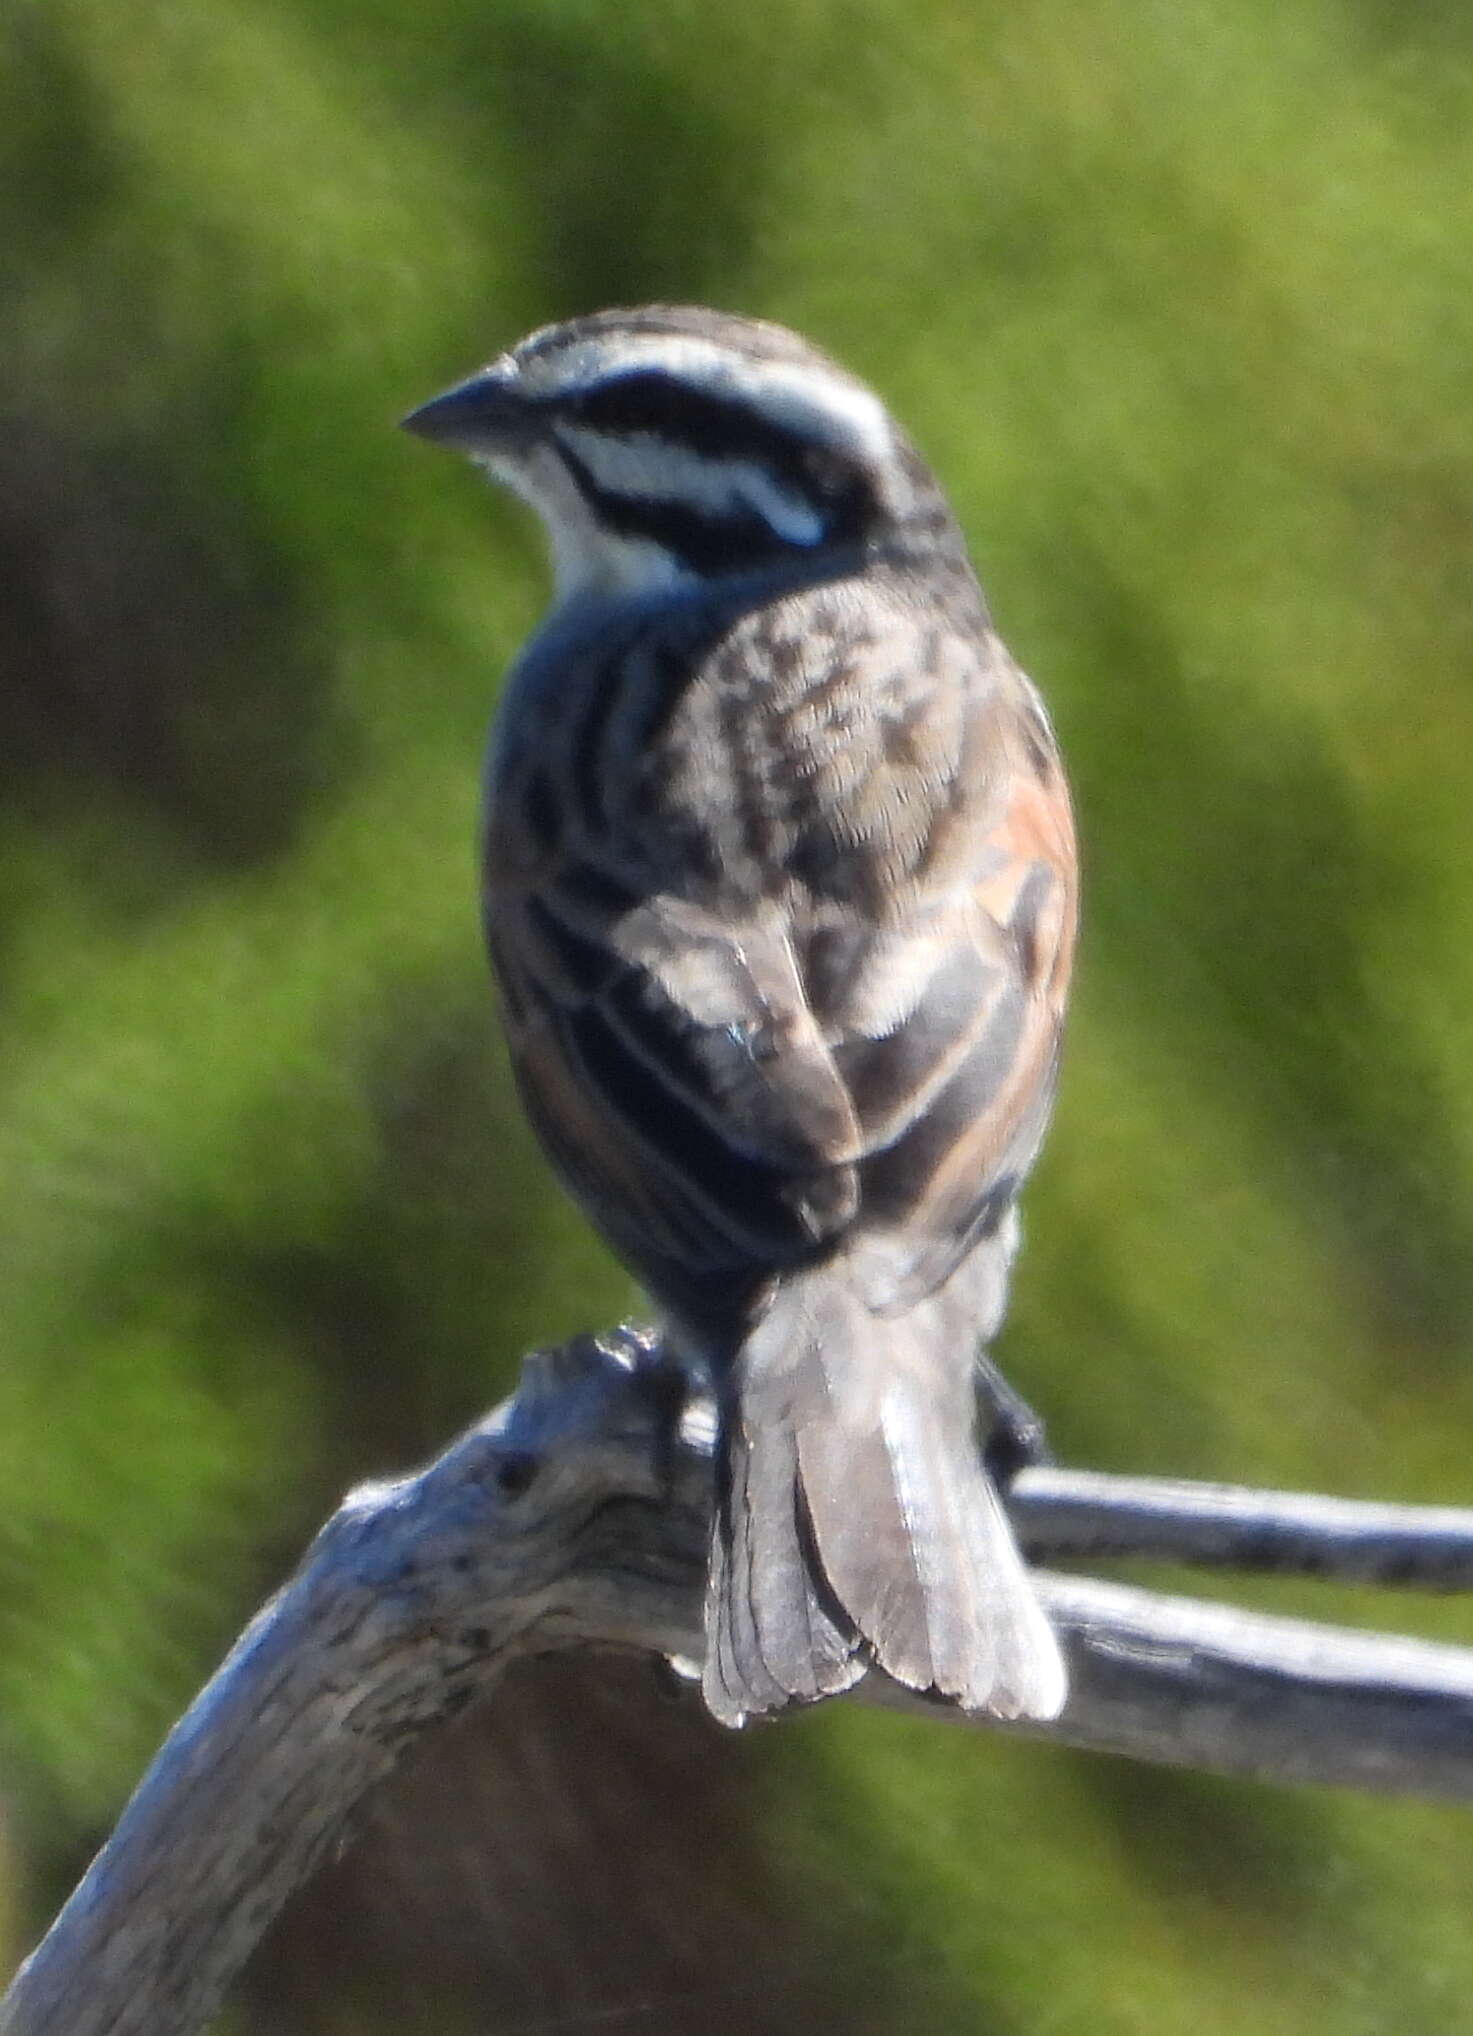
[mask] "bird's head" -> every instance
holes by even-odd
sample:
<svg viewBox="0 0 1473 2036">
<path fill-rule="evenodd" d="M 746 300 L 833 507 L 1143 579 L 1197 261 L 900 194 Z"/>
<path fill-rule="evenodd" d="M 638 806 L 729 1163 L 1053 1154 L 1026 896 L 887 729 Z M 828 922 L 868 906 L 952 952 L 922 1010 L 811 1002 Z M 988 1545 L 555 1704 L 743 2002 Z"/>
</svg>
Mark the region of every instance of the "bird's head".
<svg viewBox="0 0 1473 2036">
<path fill-rule="evenodd" d="M 542 329 L 403 420 L 415 434 L 461 450 L 535 507 L 548 530 L 560 594 L 638 592 L 764 570 L 884 543 L 912 527 L 935 534 L 951 521 L 936 483 L 874 393 L 817 349 L 780 326 L 703 309 L 658 306 L 608 311 Z"/>
</svg>

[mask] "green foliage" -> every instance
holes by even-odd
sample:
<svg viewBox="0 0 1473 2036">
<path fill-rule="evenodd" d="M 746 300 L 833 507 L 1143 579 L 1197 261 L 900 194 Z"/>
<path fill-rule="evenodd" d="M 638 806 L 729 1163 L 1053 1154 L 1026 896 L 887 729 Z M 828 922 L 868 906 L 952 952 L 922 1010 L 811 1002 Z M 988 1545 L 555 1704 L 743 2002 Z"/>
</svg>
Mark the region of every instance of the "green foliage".
<svg viewBox="0 0 1473 2036">
<path fill-rule="evenodd" d="M 0 530 L 4 737 L 0 763 L 0 1799 L 16 1813 L 9 1854 L 37 1913 L 114 1810 L 167 1720 L 348 1479 L 412 1462 L 502 1389 L 519 1349 L 626 1309 L 629 1289 L 547 1181 L 509 1093 L 479 960 L 472 857 L 481 730 L 497 677 L 542 600 L 536 541 L 513 511 L 390 429 L 398 413 L 535 322 L 607 302 L 699 298 L 797 323 L 878 383 L 952 485 L 1007 637 L 1045 685 L 1073 768 L 1087 861 L 1087 935 L 1060 1120 L 1028 1206 L 1030 1242 L 1002 1355 L 1070 1458 L 1389 1496 L 1467 1498 L 1473 1301 L 1473 574 L 1473 17 L 1432 0 L 1099 0 L 980 9 L 961 0 L 762 0 L 720 12 L 683 0 L 195 0 L 14 0 L 0 39 Z M 1469 1842 L 1452 1814 L 1159 1774 L 835 1712 L 771 1738 L 766 1847 L 795 1904 L 822 1907 L 856 1959 L 920 1977 L 916 2026 L 1031 2031 L 1449 2031 L 1467 2023 Z M 1455 1610 L 1406 1613 L 1452 1634 Z"/>
</svg>

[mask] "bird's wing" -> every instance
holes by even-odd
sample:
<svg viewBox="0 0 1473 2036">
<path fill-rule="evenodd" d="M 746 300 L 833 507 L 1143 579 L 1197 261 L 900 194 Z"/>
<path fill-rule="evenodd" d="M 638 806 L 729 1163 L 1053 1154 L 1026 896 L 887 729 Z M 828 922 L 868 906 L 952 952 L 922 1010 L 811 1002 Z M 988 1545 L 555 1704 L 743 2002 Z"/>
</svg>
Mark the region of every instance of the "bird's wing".
<svg viewBox="0 0 1473 2036">
<path fill-rule="evenodd" d="M 866 1155 L 860 1169 L 862 1226 L 877 1242 L 869 1256 L 875 1305 L 899 1309 L 939 1285 L 976 1241 L 1002 1224 L 1039 1149 L 1051 1105 L 1077 918 L 1076 860 L 1069 797 L 1050 742 L 1026 740 L 1031 701 L 1000 716 L 995 750 L 1004 760 L 986 808 L 960 827 L 968 874 L 932 895 L 903 927 L 883 933 L 856 955 L 839 940 L 838 996 L 830 1006 L 818 971 L 810 970 L 817 1011 L 840 1035 L 834 1053 L 863 1128 Z M 911 975 L 920 980 L 893 1024 L 885 1024 L 884 999 Z"/>
<path fill-rule="evenodd" d="M 987 645 L 988 683 L 952 689 L 939 733 L 925 729 L 926 753 L 907 757 L 875 733 L 873 759 L 828 743 L 816 755 L 833 782 L 813 787 L 811 824 L 762 898 L 648 882 L 630 887 L 627 862 L 599 864 L 588 838 L 538 854 L 516 773 L 508 774 L 492 829 L 490 931 L 520 1083 L 534 1122 L 566 1180 L 622 1255 L 656 1288 L 779 1269 L 856 1224 L 891 1239 L 876 1302 L 934 1286 L 1016 1187 L 1043 1132 L 1074 926 L 1073 848 L 1067 796 L 1042 710 L 997 645 Z"/>
<path fill-rule="evenodd" d="M 854 1212 L 859 1131 L 846 1086 L 807 1006 L 792 938 L 782 925 L 725 927 L 666 893 L 647 896 L 618 913 L 588 911 L 588 867 L 565 861 L 530 891 L 501 893 L 492 916 L 491 938 L 519 1083 L 534 1124 L 563 1176 L 616 1248 L 659 1291 L 705 1277 L 764 1274 L 802 1257 Z"/>
</svg>

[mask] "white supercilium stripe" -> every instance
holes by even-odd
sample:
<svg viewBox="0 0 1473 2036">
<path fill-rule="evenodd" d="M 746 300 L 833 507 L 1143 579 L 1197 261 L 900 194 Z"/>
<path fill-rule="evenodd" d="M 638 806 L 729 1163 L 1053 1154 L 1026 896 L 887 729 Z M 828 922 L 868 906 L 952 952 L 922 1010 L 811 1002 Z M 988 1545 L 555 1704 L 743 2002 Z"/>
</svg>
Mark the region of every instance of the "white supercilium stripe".
<svg viewBox="0 0 1473 2036">
<path fill-rule="evenodd" d="M 584 375 L 589 388 L 629 370 L 664 369 L 677 381 L 721 399 L 734 399 L 802 438 L 851 452 L 865 464 L 882 464 L 894 449 L 894 429 L 883 404 L 868 388 L 839 369 L 782 360 L 748 358 L 695 336 L 640 333 L 615 340 L 603 335 L 559 359 L 559 386 L 571 390 Z"/>
<path fill-rule="evenodd" d="M 782 539 L 800 545 L 814 545 L 824 536 L 824 522 L 812 506 L 782 487 L 765 467 L 754 461 L 707 457 L 651 433 L 615 435 L 584 426 L 558 423 L 555 435 L 603 491 L 633 499 L 687 505 L 697 512 L 718 519 L 744 510 L 756 513 Z"/>
</svg>

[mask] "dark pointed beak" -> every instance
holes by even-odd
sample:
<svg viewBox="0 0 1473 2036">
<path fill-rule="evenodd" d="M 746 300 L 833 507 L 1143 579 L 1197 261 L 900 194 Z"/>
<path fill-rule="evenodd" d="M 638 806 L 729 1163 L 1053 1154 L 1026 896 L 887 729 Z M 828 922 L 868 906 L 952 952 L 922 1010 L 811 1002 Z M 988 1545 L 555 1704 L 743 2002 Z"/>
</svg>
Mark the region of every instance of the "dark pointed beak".
<svg viewBox="0 0 1473 2036">
<path fill-rule="evenodd" d="M 470 454 L 485 455 L 512 450 L 527 442 L 534 434 L 534 412 L 505 366 L 494 364 L 427 401 L 401 420 L 402 428 L 429 441 Z"/>
</svg>

